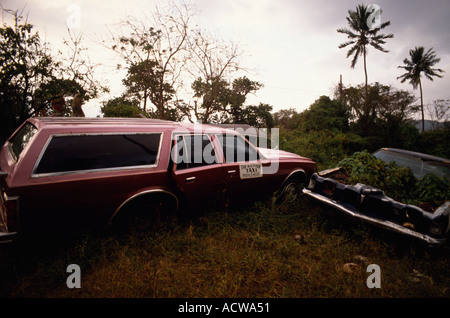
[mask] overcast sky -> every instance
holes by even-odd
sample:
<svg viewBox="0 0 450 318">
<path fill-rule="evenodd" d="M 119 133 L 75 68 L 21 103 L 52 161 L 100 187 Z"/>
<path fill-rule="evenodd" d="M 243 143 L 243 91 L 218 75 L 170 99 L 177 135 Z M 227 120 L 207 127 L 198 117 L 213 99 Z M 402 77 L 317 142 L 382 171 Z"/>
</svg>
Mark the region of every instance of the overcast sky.
<svg viewBox="0 0 450 318">
<path fill-rule="evenodd" d="M 390 51 L 385 53 L 369 48 L 367 59 L 368 77 L 370 83 L 378 82 L 411 91 L 419 98 L 419 92 L 406 83 L 402 84 L 397 79 L 404 71 L 397 66 L 403 65 L 403 59 L 409 56 L 409 50 L 417 46 L 434 49 L 441 60 L 437 67 L 445 71 L 443 78 L 437 78 L 433 81 L 423 80 L 424 103 L 430 103 L 438 99 L 450 99 L 450 1 L 446 0 L 338 0 L 192 0 L 198 11 L 198 18 L 202 27 L 223 38 L 239 42 L 244 52 L 240 64 L 252 70 L 246 76 L 265 85 L 253 96 L 249 97 L 246 104 L 268 103 L 274 107 L 274 111 L 291 108 L 301 111 L 307 108 L 322 95 L 331 96 L 341 74 L 345 86 L 364 83 L 362 56 L 354 69 L 350 68 L 351 59 L 346 57 L 347 49 L 339 49 L 338 45 L 346 41 L 346 36 L 337 32 L 338 28 L 347 27 L 346 19 L 349 9 L 354 10 L 358 4 L 377 4 L 382 9 L 381 22 L 391 21 L 391 25 L 383 30 L 383 34 L 394 33 L 394 39 L 388 39 L 384 48 Z M 121 81 L 123 74 L 117 72 L 115 66 L 118 61 L 113 59 L 112 52 L 98 44 L 98 39 L 106 37 L 110 26 L 128 15 L 137 15 L 153 10 L 155 4 L 161 4 L 162 0 L 107 0 L 0 0 L 3 7 L 11 9 L 25 8 L 28 13 L 28 20 L 38 30 L 41 37 L 55 49 L 61 46 L 62 39 L 67 36 L 66 24 L 76 8 L 80 14 L 80 25 L 75 31 L 84 35 L 84 46 L 88 47 L 88 54 L 93 62 L 105 64 L 99 71 L 99 79 L 111 88 L 111 97 L 119 96 L 122 90 Z M 99 112 L 99 101 L 82 106 L 87 116 L 96 116 Z"/>
</svg>

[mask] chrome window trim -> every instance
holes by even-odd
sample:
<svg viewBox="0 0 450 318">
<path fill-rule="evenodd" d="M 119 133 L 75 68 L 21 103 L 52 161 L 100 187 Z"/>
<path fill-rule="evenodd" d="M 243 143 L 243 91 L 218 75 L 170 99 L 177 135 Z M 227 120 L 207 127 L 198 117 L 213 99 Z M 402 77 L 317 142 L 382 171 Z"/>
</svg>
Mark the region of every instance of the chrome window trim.
<svg viewBox="0 0 450 318">
<path fill-rule="evenodd" d="M 52 134 L 47 140 L 33 168 L 31 175 L 32 178 L 39 178 L 53 176 L 57 176 L 72 175 L 88 173 L 101 172 L 111 171 L 130 170 L 137 170 L 141 169 L 154 168 L 158 166 L 160 158 L 161 151 L 163 140 L 164 132 L 113 132 L 109 133 L 96 133 L 56 134 Z M 40 173 L 41 174 L 35 173 L 37 168 L 39 165 L 51 141 L 55 137 L 78 136 L 106 136 L 135 135 L 151 135 L 154 134 L 159 134 L 160 136 L 158 150 L 154 164 L 148 165 L 143 165 L 127 166 L 106 168 L 94 169 L 90 169 L 67 171 L 60 172 Z"/>
</svg>

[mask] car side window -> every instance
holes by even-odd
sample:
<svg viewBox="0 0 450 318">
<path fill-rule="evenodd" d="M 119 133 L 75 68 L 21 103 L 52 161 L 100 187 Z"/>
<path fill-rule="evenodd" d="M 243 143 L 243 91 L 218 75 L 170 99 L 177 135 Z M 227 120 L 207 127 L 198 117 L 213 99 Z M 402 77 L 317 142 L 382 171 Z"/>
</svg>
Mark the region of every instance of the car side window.
<svg viewBox="0 0 450 318">
<path fill-rule="evenodd" d="M 117 168 L 124 167 L 133 167 L 155 165 L 158 157 L 161 139 L 161 133 L 150 133 L 146 134 L 94 135 L 73 135 L 53 136 L 45 150 L 34 172 L 34 175 L 54 173 L 64 173 L 89 170 L 96 170 Z"/>
<path fill-rule="evenodd" d="M 200 135 L 187 135 L 177 136 L 176 141 L 177 152 L 176 165 L 177 170 L 199 167 L 217 163 L 217 160 L 214 148 L 208 135 L 204 134 Z"/>
<path fill-rule="evenodd" d="M 226 163 L 235 162 L 239 162 L 252 161 L 260 159 L 259 153 L 248 143 L 245 139 L 238 135 L 216 135 L 222 147 L 223 152 Z"/>
</svg>

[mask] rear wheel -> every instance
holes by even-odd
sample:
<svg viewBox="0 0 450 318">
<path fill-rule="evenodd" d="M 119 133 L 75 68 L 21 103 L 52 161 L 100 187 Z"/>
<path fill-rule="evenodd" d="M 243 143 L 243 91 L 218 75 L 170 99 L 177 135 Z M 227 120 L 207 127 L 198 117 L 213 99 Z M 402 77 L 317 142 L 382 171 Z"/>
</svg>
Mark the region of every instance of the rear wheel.
<svg viewBox="0 0 450 318">
<path fill-rule="evenodd" d="M 157 229 L 160 224 L 161 220 L 161 215 L 160 210 L 156 204 L 150 203 L 140 203 L 140 204 L 130 207 L 128 214 L 127 221 L 126 219 L 128 232 L 133 233 L 139 233 L 146 232 Z"/>
<path fill-rule="evenodd" d="M 119 234 L 142 233 L 157 229 L 161 221 L 161 210 L 157 202 L 138 200 L 140 201 L 128 203 L 124 208 L 123 207 L 113 222 L 113 230 Z"/>
</svg>

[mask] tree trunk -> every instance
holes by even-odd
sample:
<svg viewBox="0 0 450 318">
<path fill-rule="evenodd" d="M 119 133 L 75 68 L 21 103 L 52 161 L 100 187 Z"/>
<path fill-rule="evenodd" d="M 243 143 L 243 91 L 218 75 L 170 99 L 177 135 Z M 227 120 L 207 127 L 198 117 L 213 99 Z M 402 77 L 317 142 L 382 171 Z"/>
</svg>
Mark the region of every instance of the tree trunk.
<svg viewBox="0 0 450 318">
<path fill-rule="evenodd" d="M 365 80 L 364 99 L 364 104 L 366 109 L 368 109 L 368 103 L 369 105 L 368 96 L 368 80 L 366 64 L 366 48 L 364 44 L 363 49 L 363 60 L 364 64 Z M 364 126 L 363 129 L 365 135 L 367 135 L 369 130 L 368 125 L 369 127 L 369 123 L 367 122 L 366 122 L 362 125 Z"/>
<path fill-rule="evenodd" d="M 147 94 L 147 90 L 145 87 L 144 92 L 144 102 L 143 106 L 144 112 L 147 112 L 147 96 L 148 98 Z"/>
<path fill-rule="evenodd" d="M 424 111 L 423 98 L 422 87 L 420 77 L 419 80 L 420 96 L 421 103 L 421 107 L 422 123 L 422 133 L 424 130 Z"/>
<path fill-rule="evenodd" d="M 368 80 L 367 70 L 366 63 L 366 48 L 364 44 L 363 49 L 363 60 L 364 64 L 365 80 L 365 86 L 367 90 Z"/>
</svg>

